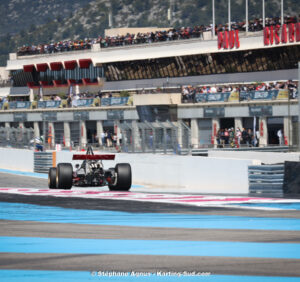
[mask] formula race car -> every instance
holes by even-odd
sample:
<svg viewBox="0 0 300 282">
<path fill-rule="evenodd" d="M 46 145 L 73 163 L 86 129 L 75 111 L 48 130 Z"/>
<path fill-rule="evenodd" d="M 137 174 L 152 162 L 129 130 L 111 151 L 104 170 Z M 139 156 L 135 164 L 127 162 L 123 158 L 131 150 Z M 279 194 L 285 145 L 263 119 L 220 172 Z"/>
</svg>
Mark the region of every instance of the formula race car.
<svg viewBox="0 0 300 282">
<path fill-rule="evenodd" d="M 115 166 L 115 168 L 109 168 L 108 170 L 104 170 L 102 160 L 114 160 L 116 155 L 110 154 L 98 155 L 93 153 L 92 147 L 89 147 L 85 155 L 83 154 L 73 154 L 73 160 L 83 160 L 82 164 L 75 164 L 76 170 L 74 171 L 71 163 L 59 163 L 55 169 L 55 167 L 49 168 L 48 179 L 48 185 L 50 189 L 71 189 L 73 185 L 82 187 L 87 186 L 96 186 L 100 187 L 108 185 L 109 189 L 115 191 L 128 191 L 131 187 L 131 166 L 127 163 L 120 163 Z"/>
</svg>

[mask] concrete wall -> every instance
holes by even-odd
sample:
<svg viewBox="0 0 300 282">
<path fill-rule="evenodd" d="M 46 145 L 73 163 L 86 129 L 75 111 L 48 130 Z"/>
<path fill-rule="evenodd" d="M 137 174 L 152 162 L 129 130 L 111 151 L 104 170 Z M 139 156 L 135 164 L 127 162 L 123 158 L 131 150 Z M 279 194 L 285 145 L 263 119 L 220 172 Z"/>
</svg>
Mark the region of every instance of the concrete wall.
<svg viewBox="0 0 300 282">
<path fill-rule="evenodd" d="M 172 104 L 174 105 L 181 104 L 181 95 L 180 93 L 172 94 L 168 94 L 164 93 L 162 94 L 157 94 L 153 95 L 145 94 L 139 94 L 133 95 L 133 103 L 135 106 L 140 105 L 167 105 Z"/>
<path fill-rule="evenodd" d="M 244 194 L 248 193 L 248 165 L 257 162 L 249 160 L 237 160 L 231 159 L 211 158 L 187 156 L 165 155 L 143 154 L 116 154 L 116 161 L 104 161 L 104 168 L 114 167 L 116 163 L 128 162 L 132 165 L 133 183 L 150 186 L 149 191 L 151 191 L 151 186 L 156 186 L 167 189 L 169 192 L 172 187 L 173 191 L 186 192 L 209 193 L 232 194 Z M 72 158 L 72 152 L 59 152 L 57 155 L 57 163 L 62 162 L 70 162 Z"/>
<path fill-rule="evenodd" d="M 238 159 L 260 160 L 262 163 L 269 164 L 282 163 L 285 161 L 300 161 L 300 153 L 291 153 L 269 152 L 251 152 L 247 151 L 243 152 L 231 151 L 225 151 L 211 150 L 213 151 L 209 151 L 209 157 L 223 158 Z"/>
<path fill-rule="evenodd" d="M 33 172 L 34 161 L 33 160 L 33 150 L 16 149 L 0 148 L 0 168 L 7 169 L 24 171 Z"/>
</svg>

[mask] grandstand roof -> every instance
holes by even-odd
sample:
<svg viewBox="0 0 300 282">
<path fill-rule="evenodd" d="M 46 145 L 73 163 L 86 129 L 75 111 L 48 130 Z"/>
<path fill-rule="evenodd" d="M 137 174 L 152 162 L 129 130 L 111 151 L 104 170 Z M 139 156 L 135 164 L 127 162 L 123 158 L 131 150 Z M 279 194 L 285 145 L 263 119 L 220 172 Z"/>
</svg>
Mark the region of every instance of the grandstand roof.
<svg viewBox="0 0 300 282">
<path fill-rule="evenodd" d="M 24 64 L 25 65 L 49 64 L 55 62 L 63 62 L 76 60 L 79 65 L 79 60 L 91 59 L 94 66 L 100 66 L 104 63 L 143 60 L 148 59 L 172 57 L 180 56 L 224 52 L 231 52 L 241 50 L 249 50 L 267 48 L 275 48 L 285 45 L 299 45 L 300 42 L 279 44 L 271 46 L 264 46 L 264 42 L 262 34 L 258 35 L 254 34 L 254 36 L 240 37 L 240 47 L 226 50 L 223 49 L 219 50 L 217 44 L 217 40 L 202 40 L 198 39 L 180 40 L 169 42 L 146 44 L 100 49 L 99 44 L 93 46 L 92 50 L 77 51 L 49 54 L 25 56 L 8 60 L 6 70 L 14 70 L 23 69 Z"/>
</svg>

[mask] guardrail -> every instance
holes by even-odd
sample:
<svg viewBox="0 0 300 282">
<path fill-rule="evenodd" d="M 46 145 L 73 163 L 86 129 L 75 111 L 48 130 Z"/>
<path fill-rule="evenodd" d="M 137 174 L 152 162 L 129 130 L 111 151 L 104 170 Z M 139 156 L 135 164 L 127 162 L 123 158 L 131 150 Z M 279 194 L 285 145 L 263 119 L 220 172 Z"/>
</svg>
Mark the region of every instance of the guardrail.
<svg viewBox="0 0 300 282">
<path fill-rule="evenodd" d="M 48 173 L 50 167 L 53 167 L 53 163 L 55 163 L 56 153 L 57 152 L 34 152 L 34 172 L 39 173 Z"/>
<path fill-rule="evenodd" d="M 248 166 L 249 193 L 271 193 L 283 195 L 284 168 L 284 164 L 277 164 L 275 165 L 264 165 Z"/>
</svg>

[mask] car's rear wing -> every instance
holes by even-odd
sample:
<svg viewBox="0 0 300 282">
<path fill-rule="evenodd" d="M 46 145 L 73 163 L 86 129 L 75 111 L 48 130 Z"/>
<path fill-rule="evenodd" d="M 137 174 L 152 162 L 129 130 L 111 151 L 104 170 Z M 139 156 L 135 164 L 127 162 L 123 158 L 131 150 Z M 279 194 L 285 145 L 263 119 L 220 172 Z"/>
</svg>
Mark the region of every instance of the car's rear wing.
<svg viewBox="0 0 300 282">
<path fill-rule="evenodd" d="M 113 160 L 115 159 L 115 155 L 113 154 L 100 154 L 96 155 L 86 154 L 74 154 L 72 159 L 75 160 Z"/>
</svg>

